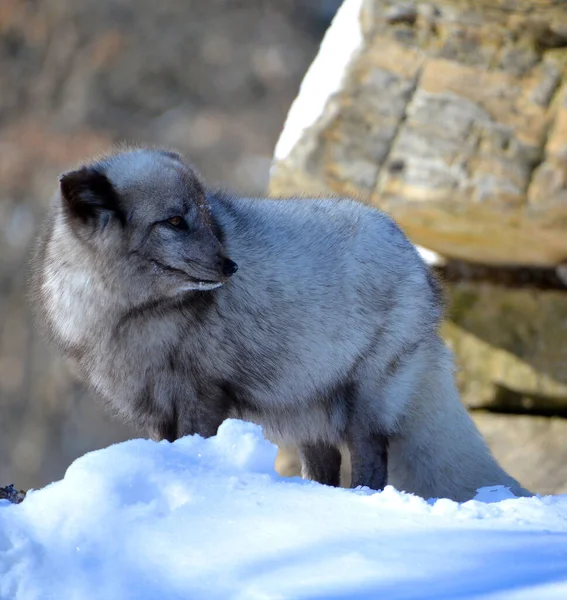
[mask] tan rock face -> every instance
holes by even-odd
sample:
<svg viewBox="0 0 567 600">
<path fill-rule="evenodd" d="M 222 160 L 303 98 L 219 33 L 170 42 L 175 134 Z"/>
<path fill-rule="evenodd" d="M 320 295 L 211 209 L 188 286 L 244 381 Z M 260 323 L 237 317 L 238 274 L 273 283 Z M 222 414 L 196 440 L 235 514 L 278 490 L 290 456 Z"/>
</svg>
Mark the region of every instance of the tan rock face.
<svg viewBox="0 0 567 600">
<path fill-rule="evenodd" d="M 567 493 L 567 423 L 566 419 L 515 415 L 508 415 L 479 412 L 473 412 L 473 419 L 491 448 L 494 455 L 504 468 L 529 489 L 540 494 L 560 494 Z"/>
<path fill-rule="evenodd" d="M 556 265 L 567 260 L 567 9 L 550 1 L 531 2 L 437 0 L 433 2 L 400 3 L 392 0 L 347 0 L 329 32 L 333 43 L 324 44 L 306 79 L 285 128 L 294 128 L 294 143 L 276 152 L 269 192 L 281 196 L 300 193 L 354 195 L 391 213 L 415 242 L 450 257 L 495 264 Z M 332 56 L 344 30 L 344 39 L 353 38 L 353 29 L 359 37 L 337 86 L 325 90 L 324 77 L 319 90 L 321 114 L 298 119 L 303 94 L 315 95 L 310 81 L 323 63 L 332 73 Z"/>
<path fill-rule="evenodd" d="M 474 282 L 460 282 L 449 285 L 450 301 L 447 313 L 448 319 L 441 330 L 444 338 L 457 356 L 457 378 L 464 403 L 471 407 L 510 411 L 538 411 L 567 414 L 567 295 L 561 290 L 510 289 L 497 285 Z"/>
</svg>

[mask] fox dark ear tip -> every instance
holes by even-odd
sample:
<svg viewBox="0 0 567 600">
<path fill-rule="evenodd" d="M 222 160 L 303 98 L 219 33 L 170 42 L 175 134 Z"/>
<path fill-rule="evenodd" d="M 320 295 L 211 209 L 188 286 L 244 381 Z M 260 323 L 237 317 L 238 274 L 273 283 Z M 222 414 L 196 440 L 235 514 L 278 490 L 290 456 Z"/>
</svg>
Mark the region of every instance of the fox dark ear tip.
<svg viewBox="0 0 567 600">
<path fill-rule="evenodd" d="M 62 186 L 79 180 L 81 173 L 79 169 L 74 171 L 69 171 L 62 173 L 58 176 L 58 181 Z"/>
<path fill-rule="evenodd" d="M 70 199 L 76 186 L 77 181 L 73 174 L 77 173 L 72 171 L 60 174 L 58 177 L 59 186 L 62 194 L 66 199 Z"/>
</svg>

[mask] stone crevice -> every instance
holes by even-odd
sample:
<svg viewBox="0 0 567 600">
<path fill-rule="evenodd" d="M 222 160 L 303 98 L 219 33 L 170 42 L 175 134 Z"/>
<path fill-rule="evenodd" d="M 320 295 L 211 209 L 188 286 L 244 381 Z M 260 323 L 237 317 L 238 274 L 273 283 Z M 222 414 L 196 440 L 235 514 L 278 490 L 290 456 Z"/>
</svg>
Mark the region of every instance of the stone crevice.
<svg viewBox="0 0 567 600">
<path fill-rule="evenodd" d="M 380 186 L 380 181 L 383 175 L 385 168 L 389 173 L 403 171 L 404 163 L 402 159 L 391 161 L 392 155 L 396 148 L 396 145 L 408 116 L 408 111 L 411 105 L 414 100 L 415 94 L 419 86 L 419 82 L 423 71 L 423 65 L 418 70 L 413 81 L 413 86 L 410 92 L 408 100 L 405 105 L 403 112 L 397 124 L 392 138 L 390 147 L 383 161 L 378 170 L 376 179 L 372 188 L 374 194 L 379 194 Z"/>
</svg>

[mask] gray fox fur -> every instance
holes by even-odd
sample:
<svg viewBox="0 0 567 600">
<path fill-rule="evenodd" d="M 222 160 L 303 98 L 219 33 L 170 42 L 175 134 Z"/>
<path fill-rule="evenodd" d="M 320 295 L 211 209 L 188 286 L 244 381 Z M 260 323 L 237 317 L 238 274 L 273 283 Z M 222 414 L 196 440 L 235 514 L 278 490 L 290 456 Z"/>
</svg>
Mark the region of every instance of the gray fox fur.
<svg viewBox="0 0 567 600">
<path fill-rule="evenodd" d="M 497 464 L 459 399 L 453 377 L 453 358 L 437 333 L 444 309 L 440 285 L 397 225 L 382 212 L 349 199 L 249 199 L 209 190 L 180 155 L 164 150 L 137 148 L 116 152 L 62 175 L 33 260 L 33 300 L 56 345 L 102 399 L 157 439 L 173 440 L 189 434 L 214 435 L 222 421 L 230 417 L 257 422 L 273 442 L 298 446 L 305 477 L 330 485 L 339 485 L 340 446 L 347 445 L 352 461 L 352 487 L 363 485 L 379 491 L 386 483 L 421 496 L 467 500 L 482 486 L 502 484 L 518 495 L 529 494 Z"/>
</svg>

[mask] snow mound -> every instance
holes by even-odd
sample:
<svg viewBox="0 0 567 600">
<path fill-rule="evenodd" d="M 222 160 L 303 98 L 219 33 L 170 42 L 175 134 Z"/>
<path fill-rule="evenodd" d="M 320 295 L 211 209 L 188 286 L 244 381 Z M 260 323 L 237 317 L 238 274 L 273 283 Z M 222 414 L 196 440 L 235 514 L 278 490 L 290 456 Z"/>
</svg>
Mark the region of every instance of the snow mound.
<svg viewBox="0 0 567 600">
<path fill-rule="evenodd" d="M 234 420 L 225 422 L 215 438 L 186 437 L 173 443 L 133 440 L 85 455 L 72 464 L 63 480 L 29 494 L 20 506 L 0 500 L 0 596 L 3 600 L 68 599 L 74 600 L 179 599 L 337 599 L 420 599 L 481 598 L 508 599 L 567 599 L 567 496 L 516 499 L 500 488 L 480 490 L 478 499 L 460 505 L 448 500 L 426 501 L 389 487 L 379 494 L 366 489 L 348 490 L 331 488 L 298 479 L 282 479 L 272 470 L 276 449 L 263 438 L 260 427 Z"/>
</svg>

